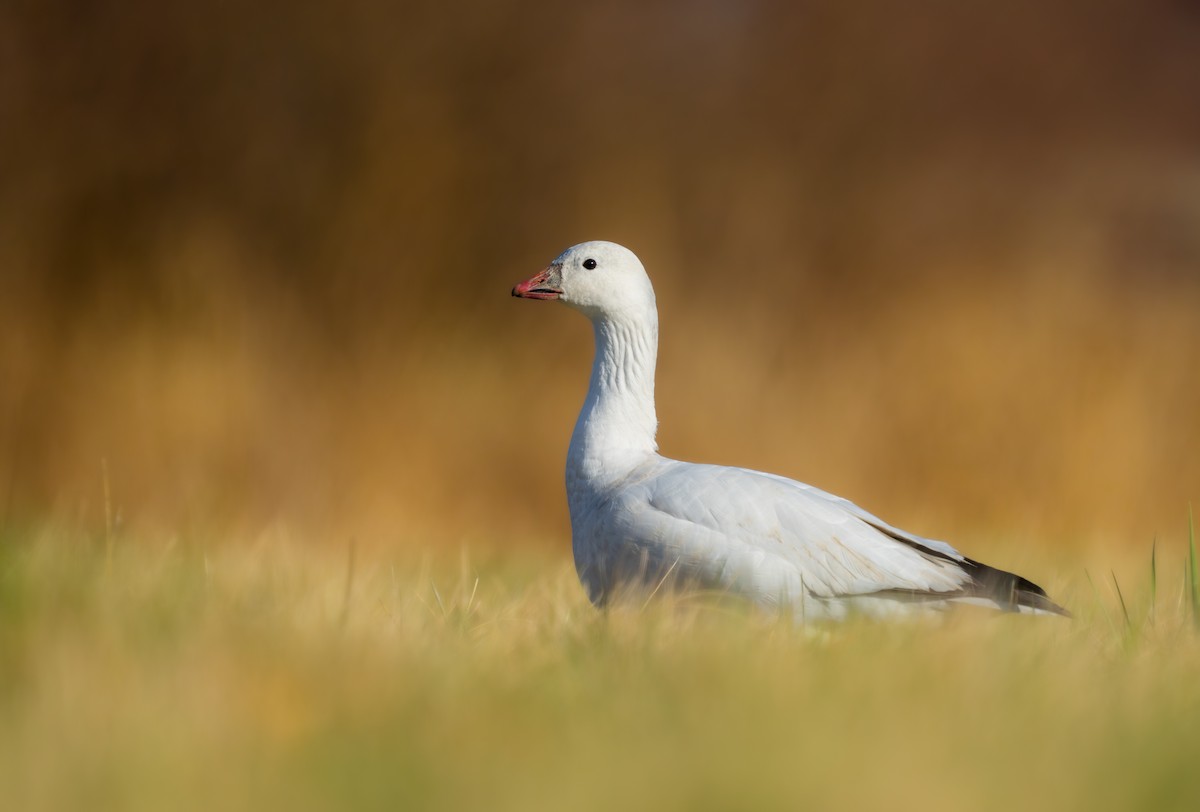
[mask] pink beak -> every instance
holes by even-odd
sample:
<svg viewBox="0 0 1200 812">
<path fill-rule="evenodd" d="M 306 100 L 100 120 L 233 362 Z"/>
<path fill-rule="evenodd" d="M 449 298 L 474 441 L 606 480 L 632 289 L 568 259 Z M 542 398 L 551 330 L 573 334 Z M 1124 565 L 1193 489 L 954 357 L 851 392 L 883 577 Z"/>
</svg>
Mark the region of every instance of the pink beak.
<svg viewBox="0 0 1200 812">
<path fill-rule="evenodd" d="M 562 296 L 561 279 L 561 267 L 557 265 L 550 265 L 532 277 L 515 285 L 512 290 L 512 296 L 522 298 L 548 300 L 558 299 Z"/>
</svg>

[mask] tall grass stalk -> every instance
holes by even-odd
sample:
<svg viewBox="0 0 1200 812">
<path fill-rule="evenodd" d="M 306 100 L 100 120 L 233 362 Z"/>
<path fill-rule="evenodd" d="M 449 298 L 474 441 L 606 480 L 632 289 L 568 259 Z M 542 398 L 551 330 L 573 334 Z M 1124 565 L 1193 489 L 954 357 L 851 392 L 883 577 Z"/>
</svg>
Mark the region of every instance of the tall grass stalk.
<svg viewBox="0 0 1200 812">
<path fill-rule="evenodd" d="M 1115 573 L 1110 571 L 1114 586 L 1119 600 L 1120 606 L 1125 623 L 1125 631 L 1128 637 L 1132 637 L 1134 632 L 1132 620 L 1123 594 Z"/>
<path fill-rule="evenodd" d="M 1189 504 L 1189 542 L 1188 577 L 1191 615 L 1195 628 L 1200 629 L 1200 564 L 1197 559 L 1196 542 L 1193 510 Z"/>
<path fill-rule="evenodd" d="M 102 485 L 104 516 L 105 546 L 106 556 L 105 560 L 106 572 L 111 571 L 113 552 L 114 525 L 112 508 L 109 469 L 107 458 L 101 458 Z"/>
<path fill-rule="evenodd" d="M 1157 603 L 1157 558 L 1156 554 L 1157 542 L 1156 535 L 1152 542 L 1150 570 L 1150 603 L 1148 611 L 1149 622 L 1152 626 L 1155 622 L 1155 618 Z"/>
</svg>

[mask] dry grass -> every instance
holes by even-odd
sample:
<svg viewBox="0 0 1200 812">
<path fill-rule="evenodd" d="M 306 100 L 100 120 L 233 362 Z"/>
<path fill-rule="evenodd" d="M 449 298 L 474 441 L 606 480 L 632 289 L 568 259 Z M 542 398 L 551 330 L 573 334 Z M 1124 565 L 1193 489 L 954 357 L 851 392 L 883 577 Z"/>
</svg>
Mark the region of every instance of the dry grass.
<svg viewBox="0 0 1200 812">
<path fill-rule="evenodd" d="M 0 184 L 0 804 L 6 808 L 687 807 L 1196 808 L 1197 598 L 1183 596 L 1181 510 L 1200 499 L 1200 118 L 1200 58 L 1192 9 L 1175 2 L 863 3 L 644 4 L 296 2 L 208 7 L 135 0 L 81 16 L 74 3 L 0 4 L 0 156 L 10 157 Z M 852 627 L 818 638 L 752 616 L 671 605 L 600 617 L 586 605 L 563 554 L 568 531 L 561 468 L 592 358 L 588 325 L 564 309 L 511 301 L 508 287 L 573 241 L 614 238 L 639 252 L 656 283 L 663 326 L 657 397 L 664 454 L 783 473 L 846 496 L 888 520 L 1034 578 L 1079 614 L 1072 624 L 965 615 L 939 627 Z M 302 527 L 296 540 L 262 526 Z"/>
<path fill-rule="evenodd" d="M 0 521 L 68 514 L 99 526 L 106 459 L 115 520 L 204 534 L 284 519 L 313 533 L 425 545 L 508 533 L 549 540 L 565 534 L 561 466 L 590 361 L 590 332 L 577 316 L 510 300 L 507 290 L 571 242 L 599 237 L 629 244 L 646 262 L 660 295 L 663 349 L 659 388 L 663 451 L 679 457 L 762 468 L 823 486 L 913 530 L 958 540 L 976 529 L 1067 546 L 1152 537 L 1200 492 L 1200 117 L 1200 60 L 1194 11 L 1178 2 L 1060 0 L 999 5 L 923 0 L 900 11 L 893 1 L 717 4 L 577 4 L 352 0 L 334 13 L 323 0 L 214 8 L 138 0 L 82 17 L 71 2 L 0 6 L 0 156 L 9 156 L 0 191 Z"/>
<path fill-rule="evenodd" d="M 934 625 L 852 625 L 813 633 L 742 611 L 667 601 L 601 615 L 587 605 L 566 561 L 524 553 L 417 561 L 404 552 L 309 545 L 277 530 L 252 539 L 207 542 L 119 538 L 108 564 L 103 539 L 60 527 L 8 532 L 0 549 L 0 784 L 11 809 L 630 808 L 1194 809 L 1200 798 L 1195 766 L 1200 753 L 1200 639 L 1185 592 L 1183 539 L 1161 539 L 1152 583 L 1148 555 L 1116 557 L 1129 624 L 1107 576 L 1114 559 L 1101 551 L 1028 568 L 1057 596 L 1078 614 L 1073 622 L 966 612 Z"/>
<path fill-rule="evenodd" d="M 817 320 L 800 321 L 759 293 L 727 308 L 688 299 L 679 265 L 652 264 L 663 318 L 658 393 L 661 449 L 672 457 L 756 468 L 797 478 L 847 497 L 900 526 L 969 546 L 975 528 L 1064 547 L 1114 541 L 1138 544 L 1169 527 L 1182 507 L 1200 496 L 1200 382 L 1191 372 L 1200 362 L 1200 288 L 1170 296 L 1036 273 L 986 291 L 949 281 L 928 292 L 903 292 L 869 309 L 838 300 Z M 251 326 L 243 333 L 196 335 L 183 325 L 93 331 L 68 352 L 12 362 L 0 393 L 8 450 L 0 459 L 0 515 L 38 517 L 50 511 L 102 525 L 106 465 L 115 520 L 201 533 L 258 527 L 280 517 L 313 533 L 421 545 L 491 537 L 496 528 L 534 540 L 560 538 L 567 532 L 561 468 L 592 358 L 587 321 L 557 305 L 514 301 L 507 296 L 508 275 L 479 293 L 490 309 L 482 325 L 334 355 L 303 331 L 277 333 L 278 322 L 232 309 Z"/>
</svg>

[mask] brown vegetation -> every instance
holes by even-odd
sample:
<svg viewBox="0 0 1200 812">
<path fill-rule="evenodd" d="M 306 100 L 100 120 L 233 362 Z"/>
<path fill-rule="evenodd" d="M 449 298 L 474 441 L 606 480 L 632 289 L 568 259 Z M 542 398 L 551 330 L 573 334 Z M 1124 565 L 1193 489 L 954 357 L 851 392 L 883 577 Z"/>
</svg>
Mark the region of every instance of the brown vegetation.
<svg viewBox="0 0 1200 812">
<path fill-rule="evenodd" d="M 325 3 L 84 5 L 54 1 L 0 6 L 0 508 L 9 520 L 65 511 L 99 524 L 104 460 L 123 519 L 200 530 L 282 519 L 321 534 L 388 541 L 556 539 L 566 536 L 560 469 L 590 356 L 590 333 L 573 313 L 508 300 L 508 287 L 571 242 L 616 239 L 641 254 L 658 286 L 664 336 L 659 383 L 662 450 L 674 456 L 766 468 L 833 489 L 914 530 L 955 538 L 981 531 L 1054 543 L 1178 535 L 1200 478 L 1200 15 L 1181 2 L 969 3 L 612 3 L 593 8 L 551 3 Z"/>
</svg>

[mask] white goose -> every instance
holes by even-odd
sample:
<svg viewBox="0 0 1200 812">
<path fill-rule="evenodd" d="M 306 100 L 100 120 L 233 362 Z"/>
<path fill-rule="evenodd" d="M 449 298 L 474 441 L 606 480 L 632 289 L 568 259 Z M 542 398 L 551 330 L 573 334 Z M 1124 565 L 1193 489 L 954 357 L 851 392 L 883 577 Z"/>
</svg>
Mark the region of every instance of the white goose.
<svg viewBox="0 0 1200 812">
<path fill-rule="evenodd" d="M 538 274 L 512 288 L 513 297 L 561 301 L 588 316 L 594 328 L 596 350 L 589 389 L 571 439 L 566 466 L 566 482 L 576 568 L 592 602 L 601 606 L 628 589 L 650 594 L 666 583 L 736 594 L 770 609 L 792 611 L 800 620 L 834 620 L 857 614 L 880 615 L 946 608 L 953 603 L 976 603 L 1010 611 L 1068 614 L 1028 579 L 969 560 L 948 544 L 901 531 L 842 498 L 782 477 L 741 468 L 685 463 L 657 454 L 654 385 L 658 332 L 655 293 L 640 260 L 626 247 L 596 240 L 569 248 Z"/>
</svg>

